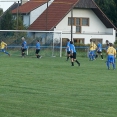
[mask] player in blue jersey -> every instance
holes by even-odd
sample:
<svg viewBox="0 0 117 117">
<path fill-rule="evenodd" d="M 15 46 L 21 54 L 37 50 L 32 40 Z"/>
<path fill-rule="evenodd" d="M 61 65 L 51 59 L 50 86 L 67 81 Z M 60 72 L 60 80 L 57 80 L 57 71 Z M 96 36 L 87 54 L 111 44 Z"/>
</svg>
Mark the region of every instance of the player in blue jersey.
<svg viewBox="0 0 117 117">
<path fill-rule="evenodd" d="M 24 37 L 22 37 L 22 45 L 21 49 L 22 57 L 26 56 L 25 55 L 25 51 L 27 50 L 27 42 L 26 42 Z"/>
<path fill-rule="evenodd" d="M 35 50 L 36 56 L 37 58 L 41 58 L 40 54 L 39 56 L 40 48 L 40 44 L 39 40 L 37 40 L 36 47 L 36 52 Z"/>
<path fill-rule="evenodd" d="M 67 60 L 66 60 L 67 62 L 70 56 L 70 41 L 71 40 L 67 39 L 67 45 L 66 49 L 67 53 Z"/>
<path fill-rule="evenodd" d="M 97 48 L 97 53 L 95 58 L 99 57 L 97 56 L 100 55 L 102 60 L 103 60 L 102 49 L 102 44 L 99 42 L 98 41 Z"/>
<path fill-rule="evenodd" d="M 80 67 L 80 64 L 76 58 L 76 50 L 74 45 L 72 41 L 70 41 L 70 53 L 71 61 L 71 65 L 74 66 L 74 62 L 76 62 Z"/>
</svg>

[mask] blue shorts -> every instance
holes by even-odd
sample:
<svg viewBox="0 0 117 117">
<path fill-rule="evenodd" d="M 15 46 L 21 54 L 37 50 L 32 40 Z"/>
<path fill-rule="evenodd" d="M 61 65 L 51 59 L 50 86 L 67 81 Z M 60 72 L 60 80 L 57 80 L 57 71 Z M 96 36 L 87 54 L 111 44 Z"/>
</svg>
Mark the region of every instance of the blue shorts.
<svg viewBox="0 0 117 117">
<path fill-rule="evenodd" d="M 115 59 L 114 55 L 108 55 L 107 60 L 109 63 L 115 63 Z"/>
<path fill-rule="evenodd" d="M 89 53 L 90 55 L 94 55 L 95 53 L 94 49 L 93 51 L 92 49 Z"/>
</svg>

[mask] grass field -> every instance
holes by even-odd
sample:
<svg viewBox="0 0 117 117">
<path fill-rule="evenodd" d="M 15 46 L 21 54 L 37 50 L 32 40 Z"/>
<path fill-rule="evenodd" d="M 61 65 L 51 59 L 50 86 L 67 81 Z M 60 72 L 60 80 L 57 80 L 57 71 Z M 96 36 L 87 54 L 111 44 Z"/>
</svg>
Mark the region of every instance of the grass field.
<svg viewBox="0 0 117 117">
<path fill-rule="evenodd" d="M 106 63 L 105 65 L 105 60 L 101 61 L 99 57 L 96 61 L 89 61 L 88 58 L 77 57 L 81 64 L 79 68 L 76 63 L 72 68 L 70 61 L 64 61 L 67 59 L 64 57 L 61 58 L 57 57 L 42 57 L 41 59 L 37 59 L 33 57 L 29 57 L 23 58 L 17 56 L 13 56 L 9 57 L 1 53 L 0 60 L 0 117 L 117 117 L 117 70 L 107 70 Z"/>
</svg>

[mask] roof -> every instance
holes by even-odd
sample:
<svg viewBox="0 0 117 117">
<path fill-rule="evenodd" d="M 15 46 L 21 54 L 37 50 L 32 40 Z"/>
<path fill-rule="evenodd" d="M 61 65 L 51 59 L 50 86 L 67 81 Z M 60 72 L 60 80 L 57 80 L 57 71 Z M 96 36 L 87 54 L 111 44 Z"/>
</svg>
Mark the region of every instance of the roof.
<svg viewBox="0 0 117 117">
<path fill-rule="evenodd" d="M 33 10 L 37 8 L 47 2 L 47 0 L 31 0 L 29 1 L 24 4 L 20 6 L 19 5 L 18 11 L 23 14 L 25 14 L 29 13 Z M 11 13 L 16 14 L 17 12 L 17 8 L 11 11 L 13 12 Z"/>
<path fill-rule="evenodd" d="M 71 9 L 79 0 L 65 0 L 63 3 L 63 0 L 54 0 L 54 2 L 47 8 L 48 9 L 44 11 L 40 16 L 41 17 L 38 17 L 28 29 L 31 30 L 52 30 L 65 16 L 69 13 Z"/>
<path fill-rule="evenodd" d="M 65 0 L 63 3 L 63 0 L 54 0 L 54 1 L 40 16 L 30 25 L 28 29 L 31 30 L 53 30 L 54 26 L 55 28 L 57 24 L 71 11 L 72 7 L 74 7 L 76 9 L 81 9 L 79 8 L 88 9 L 92 9 L 93 11 L 100 19 L 107 28 L 114 28 L 116 31 L 117 29 L 113 24 L 101 10 L 96 4 L 93 0 Z"/>
</svg>

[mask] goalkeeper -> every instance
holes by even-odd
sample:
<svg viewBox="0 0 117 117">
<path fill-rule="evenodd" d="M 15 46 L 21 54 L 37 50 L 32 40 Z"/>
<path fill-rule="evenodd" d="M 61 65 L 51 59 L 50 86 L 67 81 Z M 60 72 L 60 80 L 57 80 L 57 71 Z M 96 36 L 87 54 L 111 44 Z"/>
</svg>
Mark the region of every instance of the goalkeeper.
<svg viewBox="0 0 117 117">
<path fill-rule="evenodd" d="M 7 48 L 7 44 L 5 42 L 4 43 L 2 39 L 0 42 L 1 42 L 0 47 L 0 49 L 1 47 L 0 52 L 2 52 L 10 56 L 10 54 L 4 49 Z"/>
</svg>

